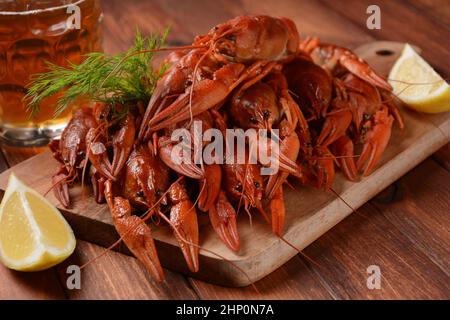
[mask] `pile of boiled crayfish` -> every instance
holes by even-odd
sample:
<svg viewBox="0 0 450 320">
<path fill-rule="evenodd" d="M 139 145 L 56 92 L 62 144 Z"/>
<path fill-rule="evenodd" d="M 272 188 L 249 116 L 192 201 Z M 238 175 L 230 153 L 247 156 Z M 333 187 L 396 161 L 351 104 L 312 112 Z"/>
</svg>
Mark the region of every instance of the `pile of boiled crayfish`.
<svg viewBox="0 0 450 320">
<path fill-rule="evenodd" d="M 237 214 L 241 208 L 260 212 L 271 225 L 274 234 L 282 236 L 285 217 L 283 188 L 289 176 L 303 184 L 327 190 L 332 188 L 336 168 L 340 169 L 347 179 L 354 181 L 373 172 L 389 141 L 394 120 L 402 129 L 404 124 L 394 101 L 390 85 L 364 62 L 348 49 L 320 42 L 317 38 L 300 39 L 296 26 L 290 19 L 265 16 L 240 16 L 216 26 L 205 35 L 196 37 L 191 47 L 173 51 L 166 59 L 170 66 L 158 82 L 149 102 L 138 101 L 133 107 L 99 103 L 77 109 L 59 140 L 55 140 L 50 146 L 61 166 L 53 177 L 55 195 L 63 206 L 70 206 L 68 185 L 90 179 L 97 203 L 107 202 L 117 231 L 127 246 L 157 280 L 162 280 L 164 276 L 147 219 L 155 216 L 171 225 L 190 271 L 198 271 L 199 233 L 197 215 L 199 211 L 209 214 L 211 225 L 221 239 L 231 250 L 238 251 L 240 247 Z M 222 130 L 230 128 L 279 130 L 279 170 L 275 175 L 261 176 L 259 163 L 213 164 L 178 163 L 171 157 L 174 143 L 170 137 L 174 129 L 182 127 L 189 129 L 193 119 L 202 121 L 203 129 L 214 128 Z"/>
</svg>

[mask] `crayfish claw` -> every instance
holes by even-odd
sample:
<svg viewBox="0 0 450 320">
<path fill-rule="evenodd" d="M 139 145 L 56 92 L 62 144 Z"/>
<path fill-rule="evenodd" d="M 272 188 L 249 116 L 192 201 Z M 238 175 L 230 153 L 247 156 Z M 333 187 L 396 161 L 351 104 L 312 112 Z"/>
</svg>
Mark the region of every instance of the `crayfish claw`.
<svg viewBox="0 0 450 320">
<path fill-rule="evenodd" d="M 164 280 L 164 274 L 155 246 L 150 227 L 140 218 L 138 216 L 132 215 L 131 208 L 129 201 L 121 197 L 114 197 L 113 199 L 111 188 L 111 181 L 108 180 L 105 185 L 105 196 L 112 215 L 114 225 L 118 233 L 128 248 L 145 267 L 150 273 L 154 279 L 160 282 Z"/>
<path fill-rule="evenodd" d="M 354 159 L 354 146 L 352 141 L 347 135 L 343 135 L 332 144 L 331 147 L 333 154 L 337 157 L 337 161 L 344 175 L 351 181 L 356 181 L 358 177 L 358 171 Z"/>
<path fill-rule="evenodd" d="M 119 130 L 114 134 L 112 142 L 113 142 L 113 160 L 111 166 L 111 170 L 112 176 L 117 177 L 124 166 L 133 148 L 134 140 L 136 132 L 135 123 L 135 118 L 130 112 L 127 117 L 122 121 L 120 130 Z"/>
<path fill-rule="evenodd" d="M 92 165 L 96 168 L 97 172 L 105 177 L 114 181 L 117 179 L 112 173 L 112 167 L 108 157 L 107 149 L 104 143 L 100 141 L 97 141 L 98 137 L 95 128 L 91 128 L 88 132 L 86 136 L 86 140 L 87 154 L 88 158 Z"/>
<path fill-rule="evenodd" d="M 215 231 L 223 242 L 233 251 L 238 252 L 240 248 L 240 238 L 238 233 L 236 217 L 236 213 L 233 207 L 229 202 L 224 192 L 220 191 L 216 204 L 212 206 L 209 210 L 209 215 L 212 226 Z"/>
<path fill-rule="evenodd" d="M 330 190 L 332 186 L 334 179 L 335 172 L 334 163 L 334 157 L 326 146 L 317 146 L 314 150 L 314 154 L 317 158 L 315 167 L 317 174 L 317 187 L 326 190 Z"/>
<path fill-rule="evenodd" d="M 67 171 L 63 165 L 53 176 L 52 179 L 53 191 L 56 198 L 65 208 L 68 208 L 70 204 L 70 200 L 68 188 L 66 181 L 68 177 Z"/>
<path fill-rule="evenodd" d="M 193 204 L 190 200 L 183 186 L 176 182 L 170 189 L 169 194 L 170 199 L 173 205 L 170 211 L 170 220 L 171 226 L 174 230 L 174 234 L 180 246 L 190 271 L 197 272 L 199 268 L 198 257 L 198 253 L 199 249 L 198 245 L 199 239 L 199 234 L 197 216 L 196 210 Z"/>
<path fill-rule="evenodd" d="M 94 197 L 96 202 L 100 204 L 105 202 L 105 195 L 104 197 L 105 191 L 105 183 L 106 179 L 102 176 L 97 173 L 97 171 L 93 165 L 92 167 L 91 165 L 89 175 L 90 173 L 91 182 L 93 189 Z"/>
<path fill-rule="evenodd" d="M 340 61 L 341 65 L 345 67 L 349 71 L 353 74 L 371 84 L 375 86 L 383 89 L 388 91 L 392 91 L 392 87 L 384 78 L 379 75 L 365 62 L 352 53 L 348 54 L 345 54 L 340 57 Z"/>
<path fill-rule="evenodd" d="M 391 115 L 388 114 L 388 110 L 386 107 L 376 112 L 373 122 L 373 126 L 368 131 L 364 140 L 364 144 L 363 149 L 357 163 L 357 170 L 362 170 L 364 166 L 363 176 L 367 176 L 371 174 L 375 166 L 380 159 L 390 139 L 392 126 L 394 119 Z"/>
<path fill-rule="evenodd" d="M 352 119 L 352 113 L 348 110 L 339 110 L 331 115 L 327 116 L 317 142 L 320 145 L 328 146 L 335 141 L 340 137 L 345 134 L 346 130 L 350 126 Z"/>
<path fill-rule="evenodd" d="M 164 163 L 166 165 L 173 170 L 181 175 L 189 177 L 196 180 L 203 179 L 205 175 L 202 169 L 194 163 L 182 161 L 184 160 L 181 157 L 175 161 L 173 160 L 175 159 L 173 151 L 173 145 L 171 144 L 162 145 L 160 141 L 164 138 L 160 138 L 158 153 L 160 158 Z"/>
</svg>

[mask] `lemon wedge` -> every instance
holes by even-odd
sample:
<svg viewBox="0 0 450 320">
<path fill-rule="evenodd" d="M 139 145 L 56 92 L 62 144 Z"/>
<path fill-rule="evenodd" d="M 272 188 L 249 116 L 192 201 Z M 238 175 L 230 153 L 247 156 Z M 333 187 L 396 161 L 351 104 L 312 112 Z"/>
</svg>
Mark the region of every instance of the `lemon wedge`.
<svg viewBox="0 0 450 320">
<path fill-rule="evenodd" d="M 34 190 L 27 186 L 11 173 L 3 199 L 0 205 L 0 259 L 7 268 L 22 271 L 37 271 L 49 268 L 61 262 L 71 255 L 75 248 L 76 242 L 72 229 L 57 209 L 47 200 Z"/>
<path fill-rule="evenodd" d="M 450 110 L 450 86 L 409 44 L 406 44 L 400 56 L 392 68 L 389 75 L 389 82 L 392 86 L 395 94 L 408 106 L 418 111 L 429 113 L 435 113 L 444 112 Z"/>
</svg>

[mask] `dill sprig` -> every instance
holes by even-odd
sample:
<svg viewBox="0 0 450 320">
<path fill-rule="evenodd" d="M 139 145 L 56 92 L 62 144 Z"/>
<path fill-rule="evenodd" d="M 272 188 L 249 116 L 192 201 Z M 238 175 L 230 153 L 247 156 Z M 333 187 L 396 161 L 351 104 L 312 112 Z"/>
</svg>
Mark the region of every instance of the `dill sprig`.
<svg viewBox="0 0 450 320">
<path fill-rule="evenodd" d="M 147 38 L 143 37 L 138 31 L 135 38 L 134 46 L 127 51 L 116 55 L 112 55 L 96 52 L 87 54 L 85 59 L 80 65 L 70 64 L 68 68 L 49 63 L 47 71 L 33 76 L 32 81 L 28 87 L 28 91 L 24 99 L 28 102 L 27 106 L 31 116 L 39 113 L 42 100 L 55 94 L 60 93 L 55 109 L 55 116 L 61 115 L 78 97 L 84 97 L 96 101 L 125 104 L 136 101 L 142 101 L 146 103 L 150 98 L 157 81 L 166 70 L 166 66 L 161 66 L 156 72 L 152 67 L 152 60 L 154 53 L 146 51 L 162 48 L 169 30 L 164 31 L 161 35 L 151 35 Z M 141 50 L 146 52 L 138 54 Z"/>
</svg>

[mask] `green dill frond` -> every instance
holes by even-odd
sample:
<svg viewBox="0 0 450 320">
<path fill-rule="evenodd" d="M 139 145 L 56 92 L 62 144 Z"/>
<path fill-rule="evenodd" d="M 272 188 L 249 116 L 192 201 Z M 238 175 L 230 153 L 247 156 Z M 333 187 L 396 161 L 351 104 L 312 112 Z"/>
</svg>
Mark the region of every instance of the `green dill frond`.
<svg viewBox="0 0 450 320">
<path fill-rule="evenodd" d="M 87 54 L 85 59 L 80 65 L 70 64 L 68 68 L 49 63 L 47 72 L 34 75 L 32 81 L 28 87 L 28 91 L 24 99 L 28 102 L 28 110 L 33 116 L 39 112 L 39 106 L 42 100 L 60 92 L 62 96 L 59 98 L 55 107 L 55 117 L 63 112 L 79 97 L 84 97 L 97 101 L 126 104 L 127 102 L 140 101 L 147 102 L 150 98 L 157 81 L 167 68 L 162 65 L 156 72 L 152 67 L 152 59 L 155 52 L 148 52 L 162 47 L 168 34 L 168 29 L 160 35 L 151 35 L 147 38 L 142 36 L 138 31 L 136 34 L 134 44 L 128 51 L 115 55 L 96 52 Z"/>
</svg>

